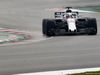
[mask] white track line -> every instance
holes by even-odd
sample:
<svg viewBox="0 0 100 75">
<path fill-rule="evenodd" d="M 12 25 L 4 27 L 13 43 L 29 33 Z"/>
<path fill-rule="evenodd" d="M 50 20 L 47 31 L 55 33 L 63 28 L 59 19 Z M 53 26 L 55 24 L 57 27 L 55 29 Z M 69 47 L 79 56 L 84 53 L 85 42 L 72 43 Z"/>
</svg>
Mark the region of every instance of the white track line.
<svg viewBox="0 0 100 75">
<path fill-rule="evenodd" d="M 79 73 L 93 71 L 100 71 L 100 67 L 95 67 L 97 68 L 90 68 L 78 69 L 68 70 L 64 70 L 54 71 L 42 72 L 33 73 L 29 73 L 17 74 L 12 74 L 15 75 L 64 75 L 68 74 Z"/>
</svg>

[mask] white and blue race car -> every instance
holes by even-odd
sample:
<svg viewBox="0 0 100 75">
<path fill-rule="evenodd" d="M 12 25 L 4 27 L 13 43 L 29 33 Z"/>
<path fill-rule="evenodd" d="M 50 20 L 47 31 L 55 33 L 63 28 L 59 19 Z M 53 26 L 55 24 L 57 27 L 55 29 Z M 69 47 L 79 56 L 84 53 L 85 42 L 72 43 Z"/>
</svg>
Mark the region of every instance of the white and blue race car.
<svg viewBox="0 0 100 75">
<path fill-rule="evenodd" d="M 63 29 L 67 32 L 66 33 L 72 34 L 73 33 L 85 33 L 89 35 L 96 35 L 97 33 L 97 26 L 96 19 L 94 18 L 80 18 L 79 16 L 79 12 L 74 12 L 71 10 L 69 9 L 72 7 L 65 7 L 67 8 L 66 12 L 55 12 L 55 19 L 43 19 L 42 26 L 42 31 L 44 35 L 49 36 L 55 36 L 57 32 L 58 33 L 61 32 L 59 31 Z"/>
</svg>

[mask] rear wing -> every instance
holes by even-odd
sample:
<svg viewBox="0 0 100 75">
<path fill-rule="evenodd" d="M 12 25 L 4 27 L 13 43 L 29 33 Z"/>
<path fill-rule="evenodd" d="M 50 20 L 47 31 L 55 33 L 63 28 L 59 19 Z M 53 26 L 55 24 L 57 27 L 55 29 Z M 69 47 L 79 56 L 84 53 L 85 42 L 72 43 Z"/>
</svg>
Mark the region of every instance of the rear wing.
<svg viewBox="0 0 100 75">
<path fill-rule="evenodd" d="M 55 18 L 63 18 L 63 17 L 66 12 L 55 12 L 55 16 L 54 14 Z"/>
<path fill-rule="evenodd" d="M 55 18 L 58 18 L 63 19 L 63 18 L 66 13 L 67 12 L 55 12 L 55 16 L 54 14 Z M 72 13 L 76 13 L 77 16 L 77 18 L 79 13 L 77 12 L 70 12 Z"/>
</svg>

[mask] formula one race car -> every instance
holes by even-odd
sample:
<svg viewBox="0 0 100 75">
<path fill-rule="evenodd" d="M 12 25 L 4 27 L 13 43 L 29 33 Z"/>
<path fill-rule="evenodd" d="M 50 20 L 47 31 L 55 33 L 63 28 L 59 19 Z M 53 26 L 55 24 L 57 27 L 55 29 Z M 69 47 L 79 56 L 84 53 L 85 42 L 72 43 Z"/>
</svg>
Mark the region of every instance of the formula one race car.
<svg viewBox="0 0 100 75">
<path fill-rule="evenodd" d="M 71 34 L 72 33 L 84 33 L 90 35 L 96 35 L 97 33 L 97 26 L 96 19 L 94 18 L 80 18 L 79 16 L 79 12 L 74 12 L 71 10 L 69 9 L 73 7 L 65 7 L 67 8 L 66 12 L 55 12 L 55 19 L 43 19 L 42 26 L 42 31 L 44 35 L 49 36 L 55 36 L 55 34 L 60 32 L 60 30 L 64 29 L 67 33 Z"/>
</svg>

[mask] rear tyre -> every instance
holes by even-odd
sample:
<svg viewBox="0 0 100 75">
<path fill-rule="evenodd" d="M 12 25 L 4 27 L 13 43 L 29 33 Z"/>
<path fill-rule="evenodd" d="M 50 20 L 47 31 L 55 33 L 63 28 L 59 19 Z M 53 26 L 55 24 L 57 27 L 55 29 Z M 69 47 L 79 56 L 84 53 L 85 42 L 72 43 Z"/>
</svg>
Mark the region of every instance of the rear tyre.
<svg viewBox="0 0 100 75">
<path fill-rule="evenodd" d="M 97 26 L 96 19 L 94 18 L 90 19 L 88 19 L 88 25 L 89 31 L 88 35 L 96 35 L 97 33 Z"/>
<path fill-rule="evenodd" d="M 55 34 L 54 30 L 55 32 L 55 21 L 54 20 L 44 19 L 43 22 L 42 27 L 42 31 L 44 35 L 49 36 L 54 36 Z"/>
</svg>

